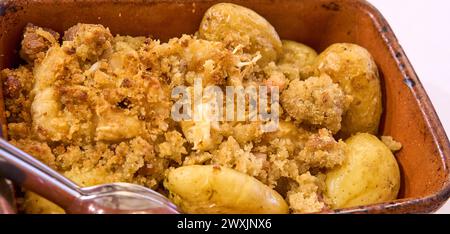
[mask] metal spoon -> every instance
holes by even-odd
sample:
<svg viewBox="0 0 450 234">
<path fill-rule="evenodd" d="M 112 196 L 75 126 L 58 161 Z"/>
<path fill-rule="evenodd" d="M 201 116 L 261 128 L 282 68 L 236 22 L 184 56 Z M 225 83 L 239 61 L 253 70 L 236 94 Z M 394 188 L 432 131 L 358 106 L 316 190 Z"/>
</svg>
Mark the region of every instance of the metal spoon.
<svg viewBox="0 0 450 234">
<path fill-rule="evenodd" d="M 176 214 L 180 212 L 176 206 L 170 202 L 167 198 L 152 190 L 142 186 L 126 183 L 114 183 L 82 188 L 77 185 L 73 182 L 26 153 L 9 143 L 5 140 L 0 138 L 0 174 L 21 186 L 40 195 L 64 209 L 67 213 L 78 214 L 114 214 Z"/>
</svg>

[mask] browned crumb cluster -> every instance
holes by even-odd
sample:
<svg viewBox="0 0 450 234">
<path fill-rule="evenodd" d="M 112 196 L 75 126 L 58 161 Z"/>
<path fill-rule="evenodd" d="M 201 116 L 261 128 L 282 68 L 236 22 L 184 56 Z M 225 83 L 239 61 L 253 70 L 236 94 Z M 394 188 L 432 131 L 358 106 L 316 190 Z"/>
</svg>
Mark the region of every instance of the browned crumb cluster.
<svg viewBox="0 0 450 234">
<path fill-rule="evenodd" d="M 232 50 L 221 42 L 198 39 L 194 36 L 186 35 L 163 42 L 146 37 L 113 36 L 108 29 L 100 25 L 78 24 L 65 31 L 60 44 L 58 32 L 28 24 L 25 30 L 20 55 L 28 63 L 16 69 L 6 69 L 1 72 L 6 108 L 10 141 L 14 144 L 81 185 L 86 186 L 118 181 L 140 184 L 165 193 L 162 183 L 167 169 L 184 165 L 201 164 L 216 164 L 228 167 L 255 177 L 280 193 L 288 202 L 293 213 L 316 212 L 326 208 L 327 204 L 321 197 L 324 170 L 340 165 L 344 161 L 345 143 L 335 140 L 332 135 L 340 129 L 340 122 L 351 98 L 345 95 L 341 89 L 326 76 L 312 77 L 303 81 L 295 80 L 290 83 L 276 63 L 272 62 L 262 67 L 256 63 L 258 58 L 238 47 Z M 247 121 L 223 122 L 176 122 L 170 118 L 170 110 L 175 101 L 171 97 L 171 89 L 178 85 L 192 86 L 196 77 L 201 77 L 204 85 L 237 85 L 266 84 L 278 86 L 283 90 L 281 94 L 282 115 L 278 131 L 267 133 L 261 132 L 259 123 Z M 26 192 L 22 208 L 29 213 L 62 213 L 61 209 L 30 192 Z"/>
<path fill-rule="evenodd" d="M 281 103 L 287 112 L 298 121 L 321 126 L 331 130 L 334 133 L 338 132 L 341 127 L 342 116 L 351 101 L 351 97 L 346 95 L 337 84 L 333 83 L 330 77 L 326 75 L 322 75 L 321 77 L 311 77 L 303 81 L 299 80 L 293 80 L 289 85 L 288 89 L 282 94 Z"/>
</svg>

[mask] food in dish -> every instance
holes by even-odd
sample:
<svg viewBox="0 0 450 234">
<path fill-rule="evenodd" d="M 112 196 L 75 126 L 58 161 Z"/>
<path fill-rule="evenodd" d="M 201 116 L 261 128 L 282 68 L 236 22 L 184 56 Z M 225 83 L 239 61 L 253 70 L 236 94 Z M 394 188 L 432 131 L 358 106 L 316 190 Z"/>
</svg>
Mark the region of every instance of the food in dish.
<svg viewBox="0 0 450 234">
<path fill-rule="evenodd" d="M 380 83 L 377 66 L 369 52 L 365 49 L 355 44 L 343 43 L 338 43 L 332 45 L 320 54 L 314 64 L 315 74 L 327 74 L 332 78 L 335 83 L 339 84 L 345 93 L 351 95 L 353 99 L 347 111 L 343 116 L 342 127 L 340 135 L 345 138 L 359 132 L 365 132 L 373 134 L 377 134 L 382 110 L 382 101 Z"/>
<path fill-rule="evenodd" d="M 180 206 L 183 211 L 190 213 L 270 213 L 288 213 L 288 206 L 286 202 L 277 192 L 253 177 L 229 168 L 213 165 L 193 165 L 189 166 L 185 166 L 170 170 L 163 185 L 171 192 L 170 199 Z"/>
<path fill-rule="evenodd" d="M 389 148 L 373 135 L 366 133 L 358 133 L 349 138 L 345 141 L 347 146 L 347 153 L 345 162 L 339 167 L 334 168 L 326 173 L 326 194 L 331 200 L 332 207 L 343 208 L 361 205 L 367 205 L 376 203 L 380 201 L 387 201 L 394 200 L 397 196 L 400 184 L 398 182 L 400 179 L 399 169 L 394 156 Z"/>
<path fill-rule="evenodd" d="M 15 69 L 4 69 L 1 73 L 10 141 L 14 144 L 81 185 L 86 186 L 112 182 L 129 182 L 146 186 L 167 195 L 187 213 L 305 213 L 392 200 L 396 197 L 400 181 L 395 161 L 375 136 L 344 139 L 359 132 L 367 132 L 363 136 L 376 133 L 382 109 L 379 77 L 375 63 L 367 50 L 355 44 L 334 44 L 320 54 L 305 45 L 291 41 L 282 41 L 270 23 L 252 10 L 232 4 L 217 4 L 207 11 L 195 35 L 182 35 L 164 42 L 148 37 L 114 36 L 106 26 L 89 24 L 77 24 L 60 35 L 52 30 L 32 25 L 25 27 L 20 53 L 25 63 Z M 171 94 L 175 87 L 185 86 L 190 96 L 197 78 L 201 78 L 203 89 L 210 85 L 236 87 L 265 86 L 278 88 L 280 93 L 279 122 L 277 131 L 267 132 L 261 130 L 262 121 L 240 120 L 227 121 L 211 119 L 208 114 L 197 120 L 176 120 L 171 117 L 171 110 L 178 99 Z M 60 208 L 26 190 L 21 207 L 26 213 L 62 213 Z M 349 202 L 348 194 L 357 193 L 368 183 L 377 187 L 380 182 L 379 189 L 363 190 L 381 195 L 370 199 L 355 199 Z M 361 187 L 342 192 L 356 178 L 346 175 L 375 171 L 383 173 L 357 182 Z M 370 168 L 356 160 L 361 158 L 356 144 L 369 147 L 363 152 L 373 164 Z M 333 178 L 341 178 L 342 188 L 330 187 Z M 195 107 L 208 109 L 208 98 L 200 100 Z M 398 143 L 389 137 L 390 145 L 398 149 Z M 387 187 L 383 178 L 388 178 L 391 184 Z M 241 186 L 243 193 L 235 192 Z"/>
</svg>

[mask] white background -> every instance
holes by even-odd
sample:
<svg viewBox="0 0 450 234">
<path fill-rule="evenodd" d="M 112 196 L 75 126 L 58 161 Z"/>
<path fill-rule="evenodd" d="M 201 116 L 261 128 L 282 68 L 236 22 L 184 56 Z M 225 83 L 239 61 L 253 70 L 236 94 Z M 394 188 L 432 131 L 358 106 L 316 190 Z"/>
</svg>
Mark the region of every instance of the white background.
<svg viewBox="0 0 450 234">
<path fill-rule="evenodd" d="M 450 93 L 450 0 L 367 0 L 371 3 L 384 15 L 397 37 L 406 54 L 410 60 L 419 78 L 426 90 L 433 104 L 448 135 L 450 135 L 450 103 L 449 101 Z M 450 200 L 436 213 L 445 213 L 450 214 Z"/>
</svg>

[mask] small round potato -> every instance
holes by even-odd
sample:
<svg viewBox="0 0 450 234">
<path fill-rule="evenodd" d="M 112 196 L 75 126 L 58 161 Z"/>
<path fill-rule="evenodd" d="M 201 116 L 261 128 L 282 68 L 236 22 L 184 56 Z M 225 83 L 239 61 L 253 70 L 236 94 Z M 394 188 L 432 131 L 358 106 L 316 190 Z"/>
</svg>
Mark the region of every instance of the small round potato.
<svg viewBox="0 0 450 234">
<path fill-rule="evenodd" d="M 229 168 L 210 165 L 194 165 L 180 167 L 170 171 L 164 182 L 164 186 L 169 190 L 171 200 L 187 213 L 284 213 L 288 213 L 288 206 L 283 198 L 275 191 L 256 179 L 252 177 Z"/>
<path fill-rule="evenodd" d="M 315 64 L 316 70 L 315 72 L 319 74 L 325 73 L 329 75 L 335 83 L 339 84 L 346 94 L 350 95 L 354 98 L 347 112 L 343 117 L 340 137 L 346 138 L 358 132 L 365 132 L 373 134 L 377 133 L 382 111 L 382 97 L 380 85 L 380 81 L 377 67 L 370 53 L 365 49 L 355 44 L 343 43 L 334 44 L 329 47 L 317 57 Z"/>
<path fill-rule="evenodd" d="M 379 203 L 394 200 L 397 196 L 400 185 L 400 174 L 398 165 L 395 158 L 389 149 L 376 137 L 370 134 L 364 133 L 359 133 L 346 140 L 348 148 L 346 161 L 340 167 L 330 170 L 326 175 L 326 196 L 331 199 L 333 208 L 342 208 Z"/>
<path fill-rule="evenodd" d="M 282 43 L 277 33 L 272 25 L 264 18 L 252 10 L 241 6 L 229 3 L 220 3 L 213 6 L 207 10 L 201 22 L 199 29 L 199 38 L 215 41 L 220 41 L 235 48 L 240 45 L 243 46 L 245 52 L 251 53 L 255 53 L 259 51 L 262 57 L 258 62 L 259 65 L 266 65 L 268 62 L 276 60 L 278 55 L 282 50 Z"/>
<path fill-rule="evenodd" d="M 32 192 L 28 191 L 25 192 L 24 201 L 24 205 L 25 211 L 26 213 L 37 214 L 64 214 L 65 212 L 64 210 L 55 204 L 36 194 Z"/>
<path fill-rule="evenodd" d="M 299 78 L 302 79 L 306 79 L 310 73 L 311 70 L 317 56 L 317 52 L 312 48 L 300 43 L 294 41 L 286 40 L 282 40 L 282 47 L 283 51 L 280 57 L 279 63 L 278 64 L 284 71 L 288 70 L 297 73 L 290 75 L 291 72 L 288 72 L 288 78 L 291 80 Z"/>
</svg>

